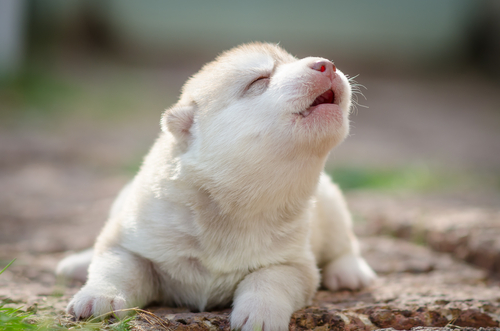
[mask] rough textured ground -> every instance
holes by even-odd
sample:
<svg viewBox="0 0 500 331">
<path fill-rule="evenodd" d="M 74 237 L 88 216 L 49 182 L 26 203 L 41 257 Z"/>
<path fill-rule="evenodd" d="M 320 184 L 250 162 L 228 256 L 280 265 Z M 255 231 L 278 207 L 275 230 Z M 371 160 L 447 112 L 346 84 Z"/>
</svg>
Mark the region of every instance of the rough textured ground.
<svg viewBox="0 0 500 331">
<path fill-rule="evenodd" d="M 364 240 L 366 257 L 379 273 L 380 277 L 371 288 L 356 292 L 342 291 L 334 293 L 323 290 L 318 292 L 312 305 L 294 313 L 290 326 L 290 330 L 373 330 L 383 328 L 393 328 L 399 330 L 408 330 L 415 327 L 442 327 L 449 326 L 478 328 L 483 327 L 498 327 L 500 315 L 500 287 L 486 284 L 484 272 L 452 259 L 449 255 L 432 253 L 429 249 L 395 239 L 382 237 L 371 237 Z M 197 330 L 228 329 L 228 311 L 192 314 L 186 310 L 151 307 L 149 310 L 162 319 L 157 319 L 143 313 L 135 323 L 138 329 L 151 330 L 158 326 L 181 330 Z"/>
<path fill-rule="evenodd" d="M 368 221 L 367 226 L 359 226 L 360 231 L 373 234 L 385 234 L 424 244 L 437 251 L 450 253 L 454 257 L 475 265 L 487 271 L 492 278 L 500 277 L 500 210 L 495 207 L 480 207 L 476 205 L 467 205 L 460 201 L 444 201 L 437 199 L 427 201 L 420 199 L 409 199 L 405 201 L 379 196 L 375 197 L 359 195 L 355 198 L 360 208 L 356 211 Z M 369 204 L 362 201 L 369 200 Z"/>
</svg>

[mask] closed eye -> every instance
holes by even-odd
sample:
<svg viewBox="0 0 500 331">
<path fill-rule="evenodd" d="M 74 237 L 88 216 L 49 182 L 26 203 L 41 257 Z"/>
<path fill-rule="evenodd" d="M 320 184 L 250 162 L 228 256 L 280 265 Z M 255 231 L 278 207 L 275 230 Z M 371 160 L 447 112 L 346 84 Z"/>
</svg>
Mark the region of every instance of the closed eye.
<svg viewBox="0 0 500 331">
<path fill-rule="evenodd" d="M 270 77 L 268 76 L 260 76 L 260 77 L 256 79 L 249 84 L 249 87 L 258 82 L 262 81 L 269 80 Z"/>
<path fill-rule="evenodd" d="M 268 86 L 270 81 L 271 73 L 265 73 L 255 79 L 248 85 L 247 86 L 243 92 L 243 95 L 248 96 L 252 96 L 258 95 L 262 93 L 266 90 Z"/>
</svg>

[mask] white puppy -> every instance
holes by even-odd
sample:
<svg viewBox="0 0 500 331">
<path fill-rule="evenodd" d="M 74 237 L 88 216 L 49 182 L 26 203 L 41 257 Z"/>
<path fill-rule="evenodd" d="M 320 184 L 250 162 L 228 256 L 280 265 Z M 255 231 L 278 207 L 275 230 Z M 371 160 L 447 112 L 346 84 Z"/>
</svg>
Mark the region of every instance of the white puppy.
<svg viewBox="0 0 500 331">
<path fill-rule="evenodd" d="M 90 263 L 87 283 L 69 303 L 67 311 L 78 318 L 97 316 L 124 308 L 144 306 L 152 302 L 190 307 L 195 310 L 208 310 L 233 304 L 231 323 L 232 329 L 251 330 L 287 330 L 291 313 L 310 303 L 319 283 L 319 268 L 323 268 L 323 284 L 332 291 L 341 288 L 355 289 L 368 285 L 376 276 L 360 255 L 357 241 L 351 229 L 351 218 L 340 191 L 322 171 L 329 151 L 346 137 L 349 130 L 349 113 L 351 105 L 351 90 L 348 80 L 329 60 L 311 57 L 298 60 L 276 45 L 253 43 L 232 49 L 205 66 L 186 83 L 179 101 L 164 113 L 161 122 L 162 131 L 134 180 L 123 189 L 112 208 L 109 219 L 97 241 L 90 261 L 89 254 L 66 258 L 58 267 L 59 274 L 74 277 L 85 277 L 85 266 Z"/>
</svg>

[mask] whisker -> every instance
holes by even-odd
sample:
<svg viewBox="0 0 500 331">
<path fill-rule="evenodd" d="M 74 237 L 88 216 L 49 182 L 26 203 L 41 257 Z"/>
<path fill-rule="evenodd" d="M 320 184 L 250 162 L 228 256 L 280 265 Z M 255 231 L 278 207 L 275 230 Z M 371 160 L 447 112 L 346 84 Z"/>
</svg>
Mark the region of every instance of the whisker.
<svg viewBox="0 0 500 331">
<path fill-rule="evenodd" d="M 366 108 L 370 108 L 369 107 L 360 103 L 359 96 L 360 95 L 365 99 L 363 100 L 367 100 L 367 98 L 364 94 L 362 90 L 363 89 L 367 90 L 367 87 L 359 83 L 355 80 L 360 75 L 358 74 L 350 78 L 347 74 L 346 76 L 351 86 L 352 96 L 352 104 L 353 108 L 356 112 L 356 116 L 358 112 L 358 107 Z"/>
</svg>

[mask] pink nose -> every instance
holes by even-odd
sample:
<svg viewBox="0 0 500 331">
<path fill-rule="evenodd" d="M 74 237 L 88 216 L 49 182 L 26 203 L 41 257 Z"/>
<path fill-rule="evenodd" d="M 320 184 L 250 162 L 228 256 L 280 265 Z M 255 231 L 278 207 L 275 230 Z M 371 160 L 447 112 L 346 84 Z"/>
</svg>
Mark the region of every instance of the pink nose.
<svg viewBox="0 0 500 331">
<path fill-rule="evenodd" d="M 328 74 L 337 72 L 336 71 L 336 68 L 334 64 L 332 62 L 325 60 L 320 60 L 310 65 L 311 69 L 324 73 Z"/>
</svg>

